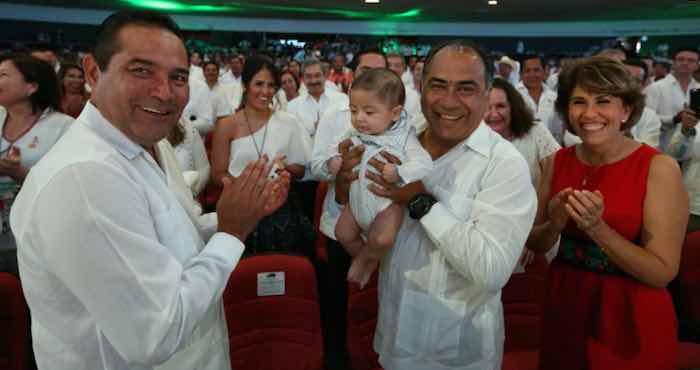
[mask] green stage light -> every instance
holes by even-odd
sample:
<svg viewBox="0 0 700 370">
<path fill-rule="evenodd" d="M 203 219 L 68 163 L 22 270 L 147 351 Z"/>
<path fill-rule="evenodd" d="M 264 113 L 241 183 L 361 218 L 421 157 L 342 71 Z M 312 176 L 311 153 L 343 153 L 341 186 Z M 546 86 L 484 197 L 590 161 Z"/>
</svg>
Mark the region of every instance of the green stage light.
<svg viewBox="0 0 700 370">
<path fill-rule="evenodd" d="M 134 7 L 165 11 L 180 12 L 213 12 L 230 13 L 235 12 L 239 13 L 268 11 L 295 14 L 324 14 L 334 16 L 340 16 L 345 18 L 362 19 L 401 19 L 418 17 L 422 13 L 421 9 L 415 8 L 399 13 L 391 13 L 387 14 L 375 11 L 358 11 L 339 8 L 318 8 L 280 5 L 259 4 L 243 2 L 230 2 L 226 5 L 195 4 L 189 3 L 185 1 L 167 0 L 120 0 Z"/>
</svg>

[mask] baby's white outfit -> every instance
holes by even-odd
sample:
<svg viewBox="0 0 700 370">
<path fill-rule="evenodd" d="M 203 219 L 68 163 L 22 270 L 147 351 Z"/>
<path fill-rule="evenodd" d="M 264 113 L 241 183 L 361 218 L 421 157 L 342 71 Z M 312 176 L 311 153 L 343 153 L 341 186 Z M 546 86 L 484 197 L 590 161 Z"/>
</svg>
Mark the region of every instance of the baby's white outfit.
<svg viewBox="0 0 700 370">
<path fill-rule="evenodd" d="M 383 133 L 378 135 L 364 134 L 351 127 L 340 139 L 340 143 L 349 137 L 355 146 L 361 144 L 366 147 L 359 167 L 359 178 L 351 184 L 349 195 L 349 203 L 354 217 L 364 234 L 368 233 L 369 227 L 377 214 L 385 209 L 393 202 L 389 199 L 377 196 L 367 188 L 372 182 L 366 176 L 367 171 L 378 173 L 368 162 L 371 158 L 376 157 L 379 161 L 387 162 L 379 153 L 385 151 L 399 158 L 402 163 L 397 168 L 401 186 L 421 179 L 431 171 L 433 166 L 431 157 L 423 148 L 417 138 L 415 128 L 407 122 L 405 113 L 399 121 Z M 334 147 L 337 155 L 338 142 Z"/>
</svg>

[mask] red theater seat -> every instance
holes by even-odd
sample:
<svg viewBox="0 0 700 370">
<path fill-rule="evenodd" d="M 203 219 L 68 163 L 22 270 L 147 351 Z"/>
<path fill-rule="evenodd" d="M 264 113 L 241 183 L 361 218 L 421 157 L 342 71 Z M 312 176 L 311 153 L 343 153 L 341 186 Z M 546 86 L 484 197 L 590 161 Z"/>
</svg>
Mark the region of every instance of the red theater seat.
<svg viewBox="0 0 700 370">
<path fill-rule="evenodd" d="M 682 250 L 682 254 L 679 271 L 679 281 L 680 289 L 679 296 L 681 307 L 683 307 L 683 314 L 688 316 L 680 319 L 686 319 L 696 323 L 700 323 L 700 231 L 688 234 Z"/>
<path fill-rule="evenodd" d="M 314 225 L 317 233 L 316 248 L 316 253 L 317 257 L 320 261 L 327 262 L 328 260 L 326 248 L 326 241 L 327 237 L 320 232 L 320 219 L 322 214 L 323 208 L 323 204 L 328 188 L 328 182 L 319 182 L 316 192 L 314 214 Z"/>
<path fill-rule="evenodd" d="M 231 276 L 223 297 L 229 333 L 231 361 L 232 369 L 259 370 L 321 370 L 323 351 L 317 285 L 314 269 L 308 259 L 301 256 L 271 254 L 252 256 L 241 260 Z M 258 274 L 284 272 L 284 295 L 258 296 Z"/>
<path fill-rule="evenodd" d="M 29 339 L 28 309 L 21 288 L 20 282 L 14 275 L 7 273 L 0 273 L 0 369 L 9 370 L 23 370 L 28 369 L 30 352 Z"/>
<path fill-rule="evenodd" d="M 505 331 L 504 356 L 502 366 L 502 370 L 536 370 L 539 366 L 539 350 L 541 343 L 541 324 L 545 292 L 545 287 L 548 264 L 543 254 L 538 254 L 531 264 L 527 266 L 524 273 L 513 274 L 502 290 L 502 300 L 504 309 Z"/>
<path fill-rule="evenodd" d="M 378 272 L 376 270 L 365 288 L 361 290 L 357 284 L 348 284 L 347 338 L 347 344 L 351 365 L 353 370 L 368 370 L 381 369 L 378 360 L 378 356 L 373 349 L 373 340 L 376 327 L 378 310 L 378 290 L 377 286 Z"/>
</svg>

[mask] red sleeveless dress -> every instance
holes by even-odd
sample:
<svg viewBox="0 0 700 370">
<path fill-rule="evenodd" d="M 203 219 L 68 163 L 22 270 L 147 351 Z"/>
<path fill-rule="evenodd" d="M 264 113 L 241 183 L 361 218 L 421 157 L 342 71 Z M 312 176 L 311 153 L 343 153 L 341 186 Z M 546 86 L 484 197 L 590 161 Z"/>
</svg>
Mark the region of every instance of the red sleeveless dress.
<svg viewBox="0 0 700 370">
<path fill-rule="evenodd" d="M 543 340 L 540 361 L 540 370 L 655 370 L 676 369 L 678 356 L 677 325 L 673 304 L 666 289 L 654 288 L 642 283 L 618 269 L 590 239 L 570 220 L 562 234 L 562 242 L 557 256 L 550 269 L 543 321 Z M 565 188 L 598 190 L 603 194 L 605 206 L 603 216 L 604 221 L 629 241 L 639 244 L 647 177 L 652 159 L 659 152 L 643 143 L 636 151 L 620 161 L 598 167 L 588 166 L 577 159 L 575 146 L 562 149 L 555 154 L 554 169 L 549 198 Z"/>
</svg>

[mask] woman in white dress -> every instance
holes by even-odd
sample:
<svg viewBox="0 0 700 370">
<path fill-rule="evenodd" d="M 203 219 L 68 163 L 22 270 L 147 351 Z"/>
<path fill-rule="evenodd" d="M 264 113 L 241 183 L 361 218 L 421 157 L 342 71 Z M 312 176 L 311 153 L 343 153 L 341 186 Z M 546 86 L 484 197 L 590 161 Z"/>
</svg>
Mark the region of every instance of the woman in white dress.
<svg viewBox="0 0 700 370">
<path fill-rule="evenodd" d="M 16 54 L 0 55 L 0 222 L 0 251 L 10 251 L 11 256 L 0 256 L 0 271 L 16 272 L 16 257 L 13 240 L 9 226 L 9 215 L 12 204 L 21 184 L 32 166 L 39 161 L 58 140 L 75 119 L 59 112 L 60 102 L 58 83 L 55 72 L 48 63 L 26 55 Z"/>
<path fill-rule="evenodd" d="M 280 171 L 286 171 L 290 173 L 292 180 L 299 180 L 304 177 L 305 166 L 311 155 L 311 141 L 295 117 L 285 112 L 273 109 L 273 98 L 280 85 L 279 73 L 272 60 L 264 56 L 254 56 L 247 60 L 242 73 L 243 93 L 242 103 L 236 113 L 217 122 L 212 141 L 212 180 L 219 185 L 225 176 L 238 176 L 248 163 L 266 155 L 275 164 L 269 176 L 274 176 Z M 309 256 L 313 256 L 313 242 L 315 235 L 312 223 L 303 213 L 298 193 L 291 189 L 286 203 L 277 211 L 261 221 L 245 242 L 247 254 L 269 251 L 297 252 Z"/>
<path fill-rule="evenodd" d="M 534 120 L 534 116 L 521 96 L 513 86 L 504 79 L 495 78 L 489 97 L 489 106 L 485 114 L 484 120 L 489 127 L 511 142 L 527 161 L 531 176 L 533 187 L 538 188 L 542 171 L 540 161 L 561 148 L 547 128 Z M 529 249 L 525 248 L 519 264 L 516 267 L 515 273 L 524 272 L 524 268 L 532 261 L 534 254 Z M 552 248 L 546 255 L 549 262 L 556 256 L 558 248 Z"/>
</svg>

